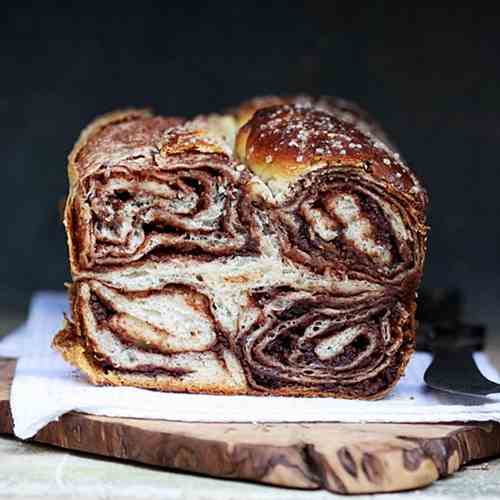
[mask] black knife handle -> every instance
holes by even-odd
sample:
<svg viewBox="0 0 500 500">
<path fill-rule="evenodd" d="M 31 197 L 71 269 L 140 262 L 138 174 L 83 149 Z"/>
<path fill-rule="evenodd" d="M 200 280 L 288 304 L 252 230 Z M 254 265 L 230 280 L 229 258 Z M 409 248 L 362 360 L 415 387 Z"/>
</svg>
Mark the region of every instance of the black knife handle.
<svg viewBox="0 0 500 500">
<path fill-rule="evenodd" d="M 438 350 L 442 350 L 451 351 L 459 349 L 465 349 L 473 351 L 483 350 L 485 346 L 485 336 L 486 330 L 483 325 L 474 325 L 457 322 L 439 324 L 421 323 L 419 327 L 418 348 L 420 350 L 434 352 Z"/>
</svg>

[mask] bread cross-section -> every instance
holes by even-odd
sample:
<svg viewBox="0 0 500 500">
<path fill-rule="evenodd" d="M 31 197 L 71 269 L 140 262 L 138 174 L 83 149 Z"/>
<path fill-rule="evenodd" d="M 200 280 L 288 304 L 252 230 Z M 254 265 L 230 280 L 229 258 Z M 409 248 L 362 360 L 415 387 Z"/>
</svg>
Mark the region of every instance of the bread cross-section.
<svg viewBox="0 0 500 500">
<path fill-rule="evenodd" d="M 129 110 L 112 113 L 95 120 L 82 133 L 69 158 L 69 190 L 64 221 L 67 232 L 72 279 L 69 295 L 73 313 L 54 340 L 54 347 L 95 384 L 124 385 L 167 391 L 230 394 L 313 396 L 372 399 L 384 396 L 402 376 L 415 344 L 415 295 L 421 279 L 426 247 L 426 192 L 377 124 L 360 108 L 339 99 L 301 96 L 269 97 L 250 100 L 222 115 L 201 116 L 191 120 L 154 116 L 147 111 Z"/>
</svg>

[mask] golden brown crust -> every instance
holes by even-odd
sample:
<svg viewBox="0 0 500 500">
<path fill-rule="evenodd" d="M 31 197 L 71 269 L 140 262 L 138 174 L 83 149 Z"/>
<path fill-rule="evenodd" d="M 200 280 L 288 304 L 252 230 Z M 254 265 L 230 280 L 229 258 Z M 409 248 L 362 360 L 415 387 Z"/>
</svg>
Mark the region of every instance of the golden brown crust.
<svg viewBox="0 0 500 500">
<path fill-rule="evenodd" d="M 388 191 L 395 191 L 410 198 L 424 210 L 426 205 L 426 194 L 416 178 L 400 158 L 399 154 L 394 152 L 384 143 L 364 134 L 358 129 L 336 119 L 333 115 L 311 108 L 294 105 L 286 105 L 260 109 L 253 116 L 239 131 L 236 140 L 236 154 L 253 172 L 267 182 L 272 181 L 282 184 L 286 188 L 306 173 L 325 167 L 359 169 L 384 185 Z"/>
<path fill-rule="evenodd" d="M 280 96 L 274 95 L 260 96 L 247 100 L 235 107 L 229 109 L 228 112 L 235 118 L 240 128 L 242 126 L 252 118 L 255 112 L 262 108 L 280 105 L 297 105 L 303 107 L 308 107 L 331 114 L 340 120 L 359 129 L 363 133 L 376 137 L 387 144 L 394 150 L 396 149 L 387 136 L 385 132 L 373 117 L 369 113 L 354 102 L 331 96 L 319 95 L 321 96 L 314 96 L 303 94 L 298 94 L 294 95 L 284 95 Z"/>
</svg>

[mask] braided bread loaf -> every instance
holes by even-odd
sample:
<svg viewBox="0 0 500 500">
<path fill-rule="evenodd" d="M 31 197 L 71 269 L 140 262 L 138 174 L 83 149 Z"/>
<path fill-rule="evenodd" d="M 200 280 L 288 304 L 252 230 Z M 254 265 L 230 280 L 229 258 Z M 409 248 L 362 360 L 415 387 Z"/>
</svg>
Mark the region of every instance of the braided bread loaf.
<svg viewBox="0 0 500 500">
<path fill-rule="evenodd" d="M 95 120 L 82 134 L 69 159 L 70 191 L 66 205 L 65 218 L 73 282 L 70 289 L 72 317 L 53 341 L 66 360 L 82 370 L 96 384 L 128 385 L 167 391 L 244 394 L 327 396 L 364 399 L 383 397 L 399 379 L 415 346 L 415 295 L 422 275 L 427 229 L 425 222 L 427 194 L 378 126 L 360 108 L 339 99 L 293 96 L 252 99 L 224 115 L 201 116 L 191 120 L 150 116 L 150 112 L 133 110 L 114 113 Z"/>
</svg>

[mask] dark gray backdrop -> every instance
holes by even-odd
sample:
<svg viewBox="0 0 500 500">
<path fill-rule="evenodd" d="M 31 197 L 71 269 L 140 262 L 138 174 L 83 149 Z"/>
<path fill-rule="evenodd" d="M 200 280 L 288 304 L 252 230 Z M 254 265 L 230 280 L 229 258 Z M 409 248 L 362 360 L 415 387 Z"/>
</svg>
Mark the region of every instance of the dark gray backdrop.
<svg viewBox="0 0 500 500">
<path fill-rule="evenodd" d="M 64 234 L 58 216 L 58 202 L 66 191 L 65 158 L 82 127 L 95 115 L 123 106 L 151 106 L 161 113 L 187 115 L 223 108 L 255 94 L 304 92 L 333 94 L 356 100 L 378 117 L 428 187 L 431 198 L 430 222 L 432 226 L 425 280 L 426 286 L 459 286 L 467 291 L 470 316 L 485 318 L 496 316 L 500 271 L 500 208 L 498 147 L 500 132 L 498 16 L 491 12 L 466 9 L 417 10 L 383 7 L 362 9 L 329 2 L 293 2 L 258 8 L 247 2 L 218 3 L 180 8 L 121 3 L 101 3 L 98 9 L 79 2 L 78 7 L 51 10 L 41 1 L 38 9 L 9 9 L 2 17 L 0 33 L 0 94 L 1 132 L 0 213 L 3 238 L 0 262 L 0 309 L 24 308 L 32 291 L 42 288 L 59 289 L 68 275 Z"/>
</svg>

